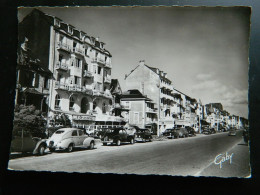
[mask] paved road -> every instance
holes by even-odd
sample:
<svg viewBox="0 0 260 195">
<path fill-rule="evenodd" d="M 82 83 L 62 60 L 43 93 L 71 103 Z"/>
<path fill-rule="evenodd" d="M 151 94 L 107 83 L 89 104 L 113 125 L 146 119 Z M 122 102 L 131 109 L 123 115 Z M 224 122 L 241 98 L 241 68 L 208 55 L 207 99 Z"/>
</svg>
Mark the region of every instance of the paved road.
<svg viewBox="0 0 260 195">
<path fill-rule="evenodd" d="M 227 133 L 219 133 L 211 135 L 198 135 L 195 137 L 185 138 L 174 140 L 156 141 L 149 143 L 137 143 L 133 145 L 109 146 L 102 146 L 101 143 L 97 145 L 97 149 L 76 151 L 71 153 L 57 152 L 43 156 L 33 156 L 14 159 L 9 161 L 9 169 L 20 170 L 55 171 L 78 172 L 107 173 L 149 174 L 172 175 L 180 175 L 185 176 L 189 175 L 198 176 L 203 175 L 208 176 L 233 177 L 245 177 L 250 174 L 249 167 L 249 154 L 247 145 L 243 145 L 242 136 L 242 131 L 238 131 L 237 136 L 228 136 Z M 226 152 L 229 154 L 233 153 L 233 157 L 231 165 L 228 161 L 222 163 L 222 169 L 218 165 L 214 164 L 214 160 L 217 155 Z"/>
</svg>

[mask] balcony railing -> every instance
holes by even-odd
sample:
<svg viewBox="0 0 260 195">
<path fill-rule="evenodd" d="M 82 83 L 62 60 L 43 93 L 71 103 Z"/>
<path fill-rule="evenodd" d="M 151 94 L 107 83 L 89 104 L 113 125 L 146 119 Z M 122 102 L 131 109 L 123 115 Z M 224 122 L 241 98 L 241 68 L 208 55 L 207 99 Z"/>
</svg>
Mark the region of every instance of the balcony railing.
<svg viewBox="0 0 260 195">
<path fill-rule="evenodd" d="M 61 49 L 65 51 L 71 52 L 71 48 L 68 44 L 60 42 L 58 42 L 58 49 Z"/>
<path fill-rule="evenodd" d="M 61 62 L 57 62 L 55 68 L 58 70 L 63 70 L 67 71 L 68 69 L 68 65 L 65 63 Z"/>
<path fill-rule="evenodd" d="M 85 70 L 84 69 L 83 76 L 84 77 L 89 77 L 89 78 L 93 77 L 92 72 Z"/>
<path fill-rule="evenodd" d="M 105 78 L 104 76 L 104 82 L 107 83 L 111 83 L 111 79 L 110 76 L 106 76 Z"/>
<path fill-rule="evenodd" d="M 112 66 L 111 67 L 111 62 L 109 61 L 107 61 L 101 58 L 95 57 L 96 58 L 92 58 L 92 63 L 98 63 L 104 65 L 106 67 L 107 67 L 111 68 Z"/>
<path fill-rule="evenodd" d="M 148 108 L 147 106 L 146 112 L 152 112 L 152 113 L 156 112 L 156 109 Z"/>
<path fill-rule="evenodd" d="M 73 50 L 73 52 L 77 54 L 84 55 L 84 54 L 83 50 L 77 47 L 74 47 Z"/>
</svg>

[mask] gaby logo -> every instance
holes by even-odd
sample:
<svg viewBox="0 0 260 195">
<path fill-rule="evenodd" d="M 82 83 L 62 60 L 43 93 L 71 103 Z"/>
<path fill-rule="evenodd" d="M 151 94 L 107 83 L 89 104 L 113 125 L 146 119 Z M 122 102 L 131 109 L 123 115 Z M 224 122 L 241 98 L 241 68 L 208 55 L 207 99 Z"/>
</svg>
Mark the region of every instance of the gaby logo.
<svg viewBox="0 0 260 195">
<path fill-rule="evenodd" d="M 232 162 L 233 153 L 229 155 L 227 152 L 224 154 L 220 154 L 216 156 L 214 162 L 216 165 L 220 165 L 220 168 L 222 168 L 222 163 L 224 163 L 224 162 L 229 160 L 230 165 Z"/>
</svg>

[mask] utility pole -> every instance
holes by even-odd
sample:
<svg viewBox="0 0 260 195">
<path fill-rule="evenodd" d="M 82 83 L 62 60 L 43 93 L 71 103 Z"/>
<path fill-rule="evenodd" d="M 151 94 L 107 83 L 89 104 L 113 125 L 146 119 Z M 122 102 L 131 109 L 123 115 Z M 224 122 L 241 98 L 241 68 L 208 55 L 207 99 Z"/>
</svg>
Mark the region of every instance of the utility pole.
<svg viewBox="0 0 260 195">
<path fill-rule="evenodd" d="M 159 83 L 157 85 L 159 94 L 158 95 L 158 115 L 157 119 L 158 117 L 157 131 L 157 135 L 159 138 L 160 134 L 160 128 L 159 130 L 160 124 L 159 126 L 160 120 L 160 80 L 159 78 Z"/>
</svg>

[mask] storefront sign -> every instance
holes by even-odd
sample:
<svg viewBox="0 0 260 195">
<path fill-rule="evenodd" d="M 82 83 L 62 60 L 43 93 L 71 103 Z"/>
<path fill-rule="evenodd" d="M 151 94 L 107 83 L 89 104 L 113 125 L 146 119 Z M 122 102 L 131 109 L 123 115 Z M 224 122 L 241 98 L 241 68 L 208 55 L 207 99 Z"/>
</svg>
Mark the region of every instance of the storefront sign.
<svg viewBox="0 0 260 195">
<path fill-rule="evenodd" d="M 73 115 L 72 118 L 74 120 L 83 120 L 94 121 L 95 120 L 95 116 L 87 115 Z"/>
</svg>

